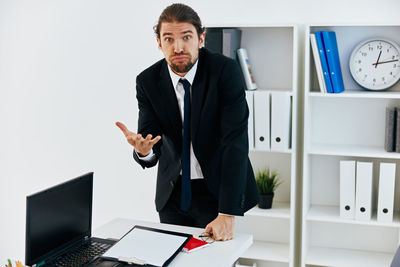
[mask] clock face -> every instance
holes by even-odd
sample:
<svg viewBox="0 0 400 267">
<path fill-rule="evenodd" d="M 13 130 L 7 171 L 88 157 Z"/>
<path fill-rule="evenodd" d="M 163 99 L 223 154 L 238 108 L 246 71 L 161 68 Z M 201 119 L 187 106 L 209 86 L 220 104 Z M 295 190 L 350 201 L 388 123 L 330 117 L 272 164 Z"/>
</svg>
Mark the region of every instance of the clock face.
<svg viewBox="0 0 400 267">
<path fill-rule="evenodd" d="M 349 63 L 351 73 L 355 81 L 363 87 L 372 90 L 383 90 L 388 88 L 395 84 L 400 78 L 400 47 L 394 42 L 384 39 L 374 39 L 365 41 L 358 45 L 352 52 Z"/>
</svg>

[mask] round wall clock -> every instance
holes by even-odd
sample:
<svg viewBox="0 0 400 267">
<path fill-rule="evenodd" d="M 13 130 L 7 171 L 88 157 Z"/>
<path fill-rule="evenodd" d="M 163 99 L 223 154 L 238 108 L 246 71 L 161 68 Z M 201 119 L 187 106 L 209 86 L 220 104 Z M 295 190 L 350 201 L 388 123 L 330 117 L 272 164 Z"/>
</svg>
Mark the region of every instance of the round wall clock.
<svg viewBox="0 0 400 267">
<path fill-rule="evenodd" d="M 375 38 L 366 40 L 357 45 L 353 51 L 350 57 L 349 63 L 351 75 L 358 84 L 363 87 L 370 90 L 386 90 L 400 80 L 400 46 L 393 41 L 383 38 Z"/>
</svg>

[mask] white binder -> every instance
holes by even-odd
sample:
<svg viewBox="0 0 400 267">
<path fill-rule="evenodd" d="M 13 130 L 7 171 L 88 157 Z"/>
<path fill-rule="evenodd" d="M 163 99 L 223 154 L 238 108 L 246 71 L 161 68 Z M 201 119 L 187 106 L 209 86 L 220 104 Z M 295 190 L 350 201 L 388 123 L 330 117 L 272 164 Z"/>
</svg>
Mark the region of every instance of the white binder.
<svg viewBox="0 0 400 267">
<path fill-rule="evenodd" d="M 254 120 L 255 142 L 255 149 L 260 150 L 270 150 L 270 99 L 269 101 L 270 95 L 269 91 L 262 91 L 258 90 L 254 92 Z"/>
<path fill-rule="evenodd" d="M 313 55 L 317 75 L 319 84 L 320 90 L 322 93 L 327 93 L 327 92 L 324 75 L 323 73 L 322 66 L 321 62 L 320 55 L 317 44 L 315 34 L 310 34 L 310 39 Z"/>
<path fill-rule="evenodd" d="M 349 160 L 341 160 L 340 163 L 340 218 L 347 219 L 354 219 L 355 215 L 355 205 L 356 183 L 356 176 L 355 161 Z"/>
<path fill-rule="evenodd" d="M 356 179 L 356 212 L 355 216 L 356 220 L 370 220 L 372 212 L 371 213 L 372 203 L 372 193 L 373 171 L 373 162 L 357 162 Z"/>
<path fill-rule="evenodd" d="M 254 149 L 254 103 L 254 92 L 252 91 L 246 91 L 246 99 L 249 110 L 248 127 L 248 134 L 249 146 L 249 150 Z"/>
<path fill-rule="evenodd" d="M 396 163 L 380 163 L 379 182 L 378 204 L 377 215 L 377 221 L 384 222 L 392 222 L 393 220 L 394 195 L 395 193 L 395 181 Z"/>
<path fill-rule="evenodd" d="M 288 150 L 291 145 L 290 139 L 291 125 L 291 97 L 290 92 L 282 92 L 276 91 L 271 93 L 271 150 L 276 150 L 281 151 Z"/>
</svg>

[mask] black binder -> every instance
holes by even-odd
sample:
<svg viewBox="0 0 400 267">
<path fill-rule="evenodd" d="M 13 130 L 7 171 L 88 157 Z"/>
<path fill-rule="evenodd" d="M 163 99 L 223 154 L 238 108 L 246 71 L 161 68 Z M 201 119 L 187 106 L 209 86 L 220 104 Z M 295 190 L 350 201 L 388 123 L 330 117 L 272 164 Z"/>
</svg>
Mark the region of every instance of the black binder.
<svg viewBox="0 0 400 267">
<path fill-rule="evenodd" d="M 235 60 L 237 60 L 236 52 L 241 46 L 241 30 L 236 28 L 206 28 L 205 47 L 215 52 L 222 54 Z"/>
</svg>

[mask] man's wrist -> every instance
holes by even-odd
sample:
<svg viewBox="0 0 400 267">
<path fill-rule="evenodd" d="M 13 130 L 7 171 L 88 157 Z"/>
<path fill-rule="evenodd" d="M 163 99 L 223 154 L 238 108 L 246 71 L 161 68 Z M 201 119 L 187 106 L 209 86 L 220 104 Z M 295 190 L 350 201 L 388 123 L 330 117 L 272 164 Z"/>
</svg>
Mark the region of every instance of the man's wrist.
<svg viewBox="0 0 400 267">
<path fill-rule="evenodd" d="M 141 156 L 136 150 L 135 148 L 134 151 L 140 160 L 148 161 L 149 160 L 153 157 L 154 153 L 153 150 L 150 150 L 149 154 L 145 156 Z"/>
<path fill-rule="evenodd" d="M 222 213 L 218 213 L 218 215 L 221 215 L 229 217 L 235 217 L 235 215 L 233 215 Z"/>
<path fill-rule="evenodd" d="M 143 157 L 145 157 L 149 155 L 150 153 L 151 152 L 146 153 L 146 154 L 138 152 L 137 151 L 138 156 Z"/>
</svg>

